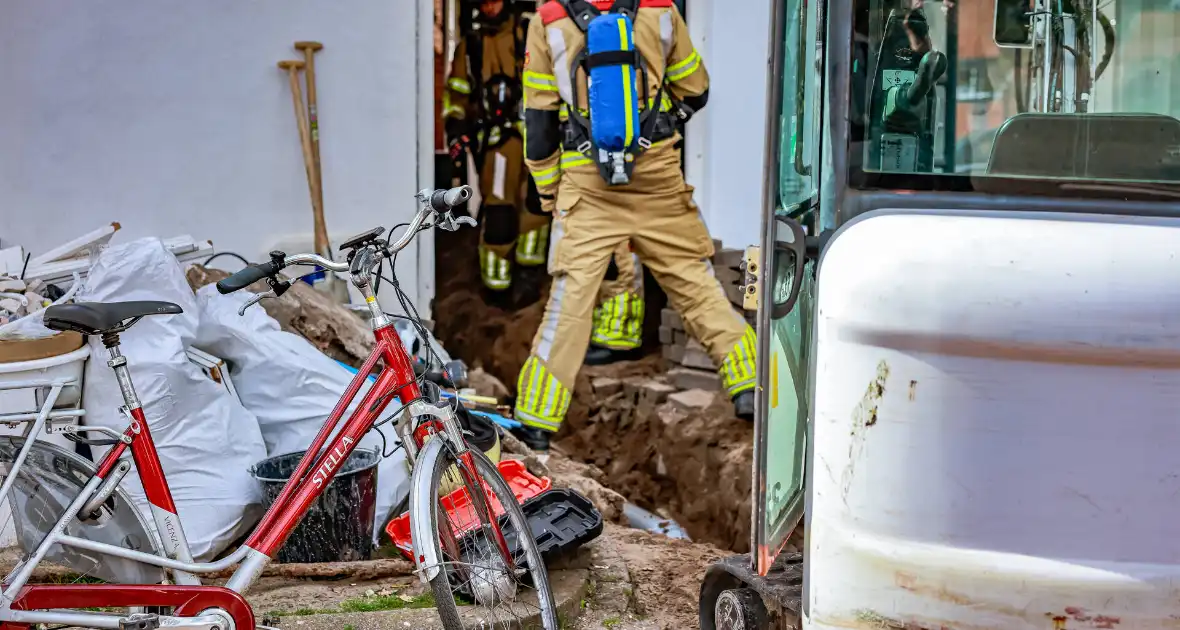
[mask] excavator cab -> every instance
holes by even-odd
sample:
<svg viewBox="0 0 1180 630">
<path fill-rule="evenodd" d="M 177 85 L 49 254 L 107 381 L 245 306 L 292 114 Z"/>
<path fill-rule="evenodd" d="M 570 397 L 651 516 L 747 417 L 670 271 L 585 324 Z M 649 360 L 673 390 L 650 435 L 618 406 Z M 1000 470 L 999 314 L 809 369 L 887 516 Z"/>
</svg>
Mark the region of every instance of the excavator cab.
<svg viewBox="0 0 1180 630">
<path fill-rule="evenodd" d="M 1180 616 L 1173 585 L 1180 574 L 1180 542 L 1164 524 L 1180 520 L 1175 454 L 1180 426 L 1171 421 L 1180 389 L 1180 92 L 1180 5 L 1170 0 L 777 0 L 773 1 L 762 241 L 748 251 L 758 310 L 758 379 L 750 551 L 713 564 L 702 580 L 699 615 L 702 630 L 878 628 L 1166 627 Z"/>
</svg>

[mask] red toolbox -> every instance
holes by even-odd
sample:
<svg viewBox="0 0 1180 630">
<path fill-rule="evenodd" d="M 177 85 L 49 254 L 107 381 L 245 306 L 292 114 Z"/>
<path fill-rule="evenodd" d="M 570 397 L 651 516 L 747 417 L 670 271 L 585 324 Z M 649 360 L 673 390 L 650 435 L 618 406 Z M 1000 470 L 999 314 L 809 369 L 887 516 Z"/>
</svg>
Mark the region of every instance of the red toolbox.
<svg viewBox="0 0 1180 630">
<path fill-rule="evenodd" d="M 539 478 L 528 472 L 524 464 L 518 460 L 504 460 L 498 463 L 499 472 L 512 489 L 518 503 L 522 504 L 534 497 L 550 489 L 552 481 L 548 478 Z M 450 516 L 450 522 L 458 526 L 455 532 L 456 537 L 461 537 L 476 527 L 479 521 L 471 505 L 471 501 L 466 488 L 461 486 L 442 499 L 441 503 Z M 409 515 L 407 511 L 393 520 L 386 526 L 386 531 L 396 546 L 407 559 L 414 560 Z M 503 508 L 488 490 L 494 513 L 498 517 L 504 513 Z"/>
</svg>

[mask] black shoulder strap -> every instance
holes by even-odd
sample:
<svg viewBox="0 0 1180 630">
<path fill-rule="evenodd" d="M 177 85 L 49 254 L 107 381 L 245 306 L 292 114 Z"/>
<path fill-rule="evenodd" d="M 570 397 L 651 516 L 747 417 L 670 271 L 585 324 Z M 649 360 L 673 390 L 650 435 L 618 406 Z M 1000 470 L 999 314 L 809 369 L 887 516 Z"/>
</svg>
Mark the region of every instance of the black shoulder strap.
<svg viewBox="0 0 1180 630">
<path fill-rule="evenodd" d="M 610 10 L 611 13 L 620 13 L 625 15 L 634 22 L 640 3 L 640 0 L 615 0 Z"/>
<path fill-rule="evenodd" d="M 585 33 L 588 29 L 589 22 L 594 18 L 602 14 L 592 3 L 587 0 L 559 0 L 560 4 L 565 8 L 567 14 L 577 26 L 581 32 Z"/>
</svg>

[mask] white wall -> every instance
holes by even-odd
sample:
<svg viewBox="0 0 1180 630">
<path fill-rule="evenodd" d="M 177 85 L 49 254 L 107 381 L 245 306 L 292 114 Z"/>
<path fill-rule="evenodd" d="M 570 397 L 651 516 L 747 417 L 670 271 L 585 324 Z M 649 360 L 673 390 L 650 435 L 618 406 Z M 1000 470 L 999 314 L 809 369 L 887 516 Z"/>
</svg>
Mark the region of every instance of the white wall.
<svg viewBox="0 0 1180 630">
<path fill-rule="evenodd" d="M 770 0 L 688 0 L 687 17 L 692 38 L 710 73 L 711 87 L 708 106 L 689 123 L 686 140 L 686 171 L 688 182 L 698 188 L 695 197 L 703 212 L 710 231 L 728 247 L 741 248 L 759 243 L 762 194 L 765 122 Z"/>
<path fill-rule="evenodd" d="M 21 244 L 35 253 L 112 220 L 123 224 L 120 240 L 147 235 L 172 236 L 184 233 L 212 241 L 219 251 L 232 250 L 256 260 L 280 240 L 311 240 L 312 222 L 307 185 L 287 78 L 274 64 L 297 55 L 290 44 L 299 39 L 316 39 L 326 45 L 317 58 L 325 212 L 331 238 L 337 242 L 363 229 L 405 221 L 415 210 L 412 194 L 432 181 L 430 102 L 431 0 L 200 0 L 6 0 L 0 8 L 0 85 L 5 86 L 0 118 L 0 239 Z M 407 290 L 423 308 L 433 291 L 432 241 L 424 244 L 425 252 L 407 251 L 399 257 L 398 272 Z M 430 267 L 419 274 L 420 259 Z"/>
</svg>

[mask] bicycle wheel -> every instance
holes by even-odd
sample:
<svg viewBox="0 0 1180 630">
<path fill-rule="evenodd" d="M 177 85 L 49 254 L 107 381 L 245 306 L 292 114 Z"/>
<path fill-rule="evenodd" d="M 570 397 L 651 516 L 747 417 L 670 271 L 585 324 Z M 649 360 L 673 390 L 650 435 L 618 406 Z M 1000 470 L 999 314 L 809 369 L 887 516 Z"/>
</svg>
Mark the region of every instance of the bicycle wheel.
<svg viewBox="0 0 1180 630">
<path fill-rule="evenodd" d="M 440 617 L 447 630 L 460 630 L 466 627 L 558 630 L 558 618 L 545 566 L 527 521 L 512 491 L 495 466 L 484 454 L 475 449 L 469 450 L 475 471 L 462 464 L 453 447 L 447 443 L 430 476 L 430 496 L 434 497 L 429 515 L 434 544 L 443 568 L 430 583 Z M 471 501 L 466 507 L 453 505 L 440 490 L 449 487 L 463 487 Z M 505 508 L 497 520 L 502 542 L 490 520 L 488 504 Z"/>
</svg>

